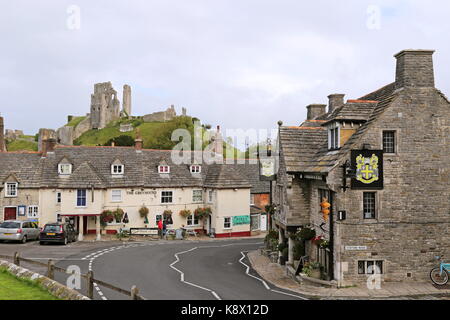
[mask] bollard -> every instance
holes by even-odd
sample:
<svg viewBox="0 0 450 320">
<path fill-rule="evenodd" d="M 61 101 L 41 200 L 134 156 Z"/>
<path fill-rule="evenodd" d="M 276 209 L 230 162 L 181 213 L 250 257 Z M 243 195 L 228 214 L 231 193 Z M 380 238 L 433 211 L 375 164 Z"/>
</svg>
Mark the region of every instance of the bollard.
<svg viewBox="0 0 450 320">
<path fill-rule="evenodd" d="M 52 259 L 50 259 L 48 260 L 47 269 L 47 277 L 53 280 L 54 280 L 54 263 Z"/>
<path fill-rule="evenodd" d="M 138 297 L 137 297 L 139 293 L 139 290 L 138 289 L 134 284 L 131 289 L 131 299 L 134 300 L 138 300 Z"/>
<path fill-rule="evenodd" d="M 94 299 L 94 280 L 93 271 L 89 271 L 87 274 L 87 295 L 90 299 Z"/>
<path fill-rule="evenodd" d="M 15 252 L 14 255 L 14 261 L 13 263 L 18 266 L 20 266 L 20 257 L 18 252 Z"/>
</svg>

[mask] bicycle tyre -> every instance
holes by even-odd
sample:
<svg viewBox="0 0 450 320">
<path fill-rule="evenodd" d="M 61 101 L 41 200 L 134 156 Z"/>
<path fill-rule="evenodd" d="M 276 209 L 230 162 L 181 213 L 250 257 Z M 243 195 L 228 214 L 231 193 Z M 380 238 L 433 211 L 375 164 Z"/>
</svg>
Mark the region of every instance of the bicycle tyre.
<svg viewBox="0 0 450 320">
<path fill-rule="evenodd" d="M 433 268 L 430 272 L 430 278 L 433 283 L 437 285 L 442 286 L 447 284 L 449 280 L 449 276 L 448 271 L 444 269 L 443 271 L 443 275 L 441 277 L 441 271 L 440 267 L 435 267 L 437 268 Z"/>
</svg>

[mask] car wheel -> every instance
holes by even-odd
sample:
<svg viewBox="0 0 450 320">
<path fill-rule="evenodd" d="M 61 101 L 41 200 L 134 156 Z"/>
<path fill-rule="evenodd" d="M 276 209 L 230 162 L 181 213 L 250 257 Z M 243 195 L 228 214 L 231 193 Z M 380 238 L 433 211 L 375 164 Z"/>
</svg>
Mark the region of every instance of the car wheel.
<svg viewBox="0 0 450 320">
<path fill-rule="evenodd" d="M 24 245 L 27 241 L 27 238 L 28 237 L 24 236 L 21 241 Z"/>
</svg>

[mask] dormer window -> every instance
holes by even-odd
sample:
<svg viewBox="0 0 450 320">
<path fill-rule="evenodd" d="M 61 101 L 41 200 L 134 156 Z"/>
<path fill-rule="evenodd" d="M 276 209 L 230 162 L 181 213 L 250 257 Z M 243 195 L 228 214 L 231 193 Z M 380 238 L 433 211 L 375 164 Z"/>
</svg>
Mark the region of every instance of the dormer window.
<svg viewBox="0 0 450 320">
<path fill-rule="evenodd" d="M 5 197 L 17 197 L 18 193 L 18 183 L 12 182 L 8 182 L 6 183 L 5 184 Z"/>
<path fill-rule="evenodd" d="M 159 165 L 158 168 L 158 173 L 170 173 L 170 166 L 166 165 Z"/>
<path fill-rule="evenodd" d="M 193 173 L 200 173 L 201 171 L 201 166 L 199 165 L 191 165 L 190 168 L 190 172 Z"/>
<path fill-rule="evenodd" d="M 124 173 L 124 165 L 120 164 L 113 164 L 111 167 L 111 173 L 114 175 L 123 175 Z"/>
<path fill-rule="evenodd" d="M 61 175 L 68 175 L 72 173 L 72 164 L 62 163 L 58 165 L 58 173 Z"/>
<path fill-rule="evenodd" d="M 339 124 L 337 123 L 333 123 L 332 125 L 328 127 L 328 146 L 329 150 L 335 150 L 340 148 L 340 142 L 339 144 L 340 138 L 340 131 Z"/>
</svg>

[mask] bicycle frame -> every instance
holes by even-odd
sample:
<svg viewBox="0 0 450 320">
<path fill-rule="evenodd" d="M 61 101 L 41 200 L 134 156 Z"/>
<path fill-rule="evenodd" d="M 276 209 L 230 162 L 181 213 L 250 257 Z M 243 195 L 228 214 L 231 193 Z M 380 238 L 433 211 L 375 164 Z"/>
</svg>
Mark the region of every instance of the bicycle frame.
<svg viewBox="0 0 450 320">
<path fill-rule="evenodd" d="M 445 270 L 446 270 L 450 272 L 450 263 L 440 263 L 440 273 L 441 273 Z"/>
</svg>

